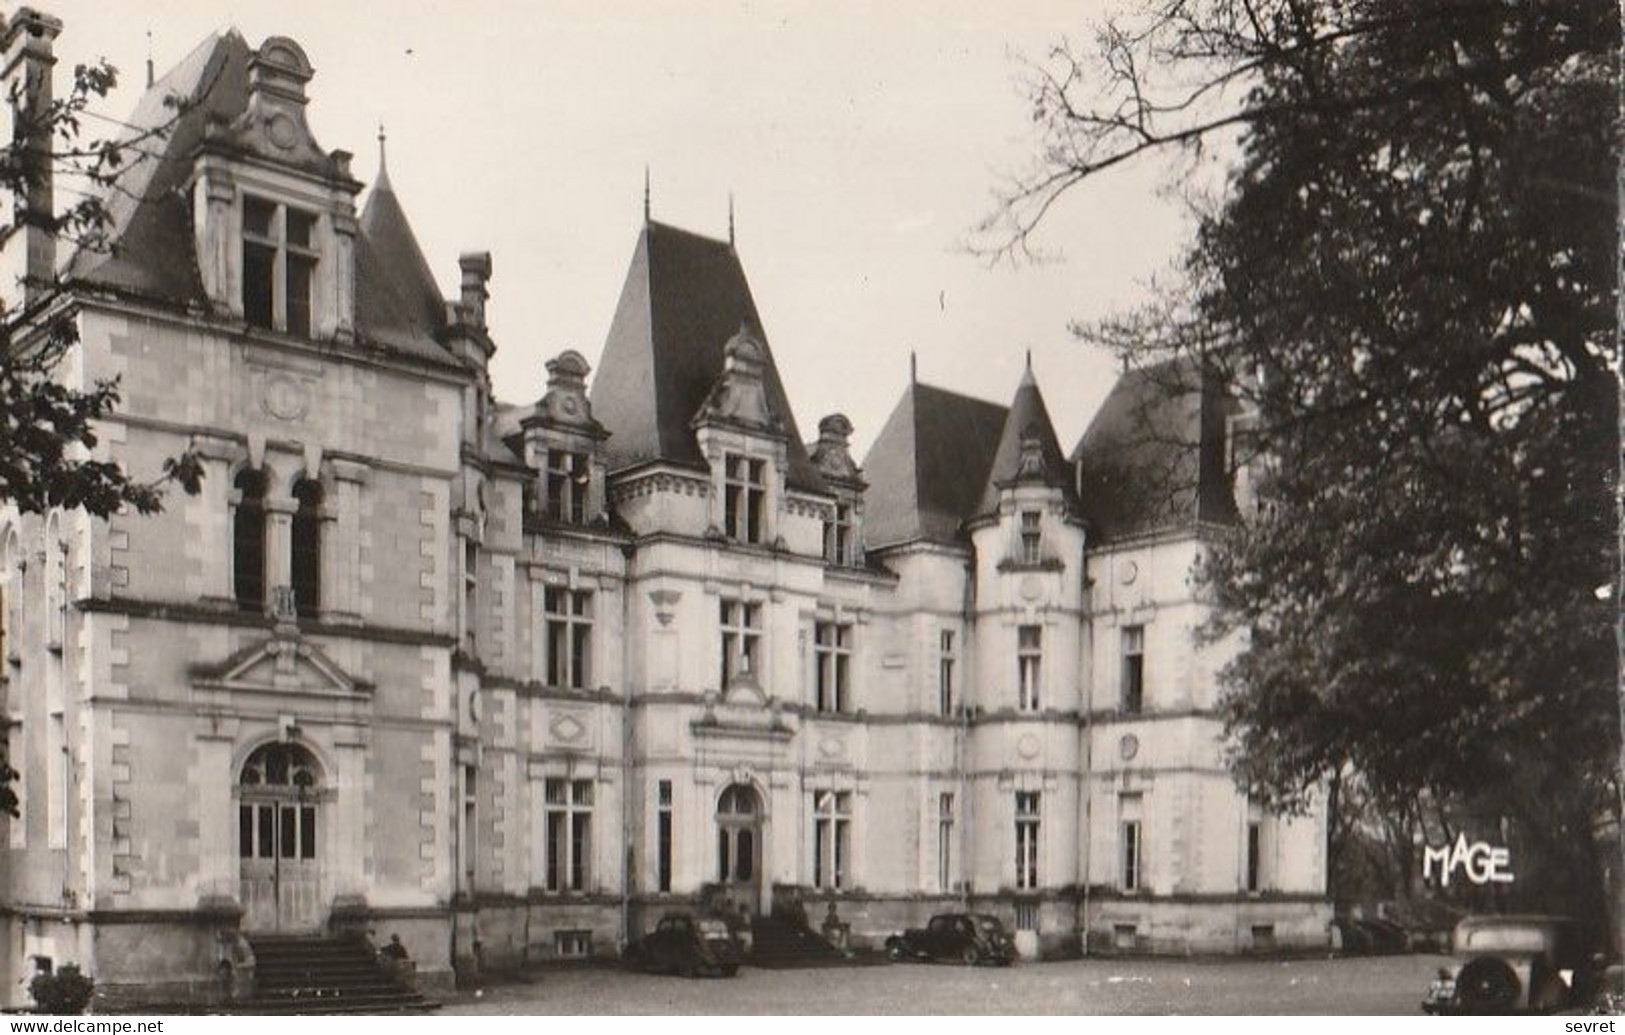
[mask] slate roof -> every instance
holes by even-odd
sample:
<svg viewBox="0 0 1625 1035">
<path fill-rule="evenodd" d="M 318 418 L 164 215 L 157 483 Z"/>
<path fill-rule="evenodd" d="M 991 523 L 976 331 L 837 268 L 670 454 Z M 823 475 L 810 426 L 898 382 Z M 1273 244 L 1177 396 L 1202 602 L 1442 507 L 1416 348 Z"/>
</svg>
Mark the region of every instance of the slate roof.
<svg viewBox="0 0 1625 1035">
<path fill-rule="evenodd" d="M 865 540 L 873 549 L 915 541 L 955 544 L 963 542 L 961 524 L 975 513 L 1010 411 L 1001 405 L 920 383 L 911 383 L 887 420 L 862 465 L 868 484 L 864 499 Z"/>
<path fill-rule="evenodd" d="M 655 459 L 702 467 L 703 462 L 691 424 L 723 370 L 724 345 L 746 325 L 764 346 L 766 387 L 770 404 L 785 425 L 790 487 L 824 492 L 824 479 L 810 460 L 798 430 L 740 261 L 731 244 L 651 221 L 640 234 L 589 396 L 594 416 L 612 433 L 605 450 L 612 471 Z"/>
<path fill-rule="evenodd" d="M 1073 460 L 1082 462 L 1081 506 L 1095 542 L 1107 542 L 1163 531 L 1189 529 L 1198 523 L 1231 523 L 1238 515 L 1226 464 L 1226 419 L 1237 407 L 1214 378 L 1204 376 L 1192 360 L 1173 360 L 1124 373 L 1074 449 Z"/>
<path fill-rule="evenodd" d="M 120 138 L 128 145 L 127 164 L 103 202 L 110 222 L 106 230 L 112 251 L 80 249 L 67 261 L 67 277 L 165 303 L 185 305 L 206 302 L 196 263 L 190 204 L 184 188 L 192 173 L 191 158 L 212 118 L 232 119 L 246 110 L 249 46 L 239 33 L 233 30 L 207 38 L 144 93 Z M 174 95 L 191 107 L 178 118 L 167 101 Z M 166 135 L 137 138 L 175 118 Z"/>
<path fill-rule="evenodd" d="M 129 144 L 128 162 L 106 199 L 109 250 L 78 249 L 68 260 L 64 272 L 69 280 L 173 306 L 209 308 L 198 271 L 190 199 L 186 191 L 196 152 L 211 121 L 233 121 L 247 109 L 251 45 L 234 29 L 207 38 L 143 94 L 122 138 Z M 357 337 L 367 343 L 442 364 L 453 360 L 435 337 L 444 326 L 444 301 L 385 173 L 381 170 L 361 217 L 355 248 Z M 136 138 L 172 120 L 173 124 L 162 136 Z M 178 118 L 168 98 L 180 97 L 186 104 Z"/>
<path fill-rule="evenodd" d="M 445 325 L 446 303 L 390 182 L 387 171 L 382 165 L 360 217 L 355 249 L 356 285 L 356 321 L 359 334 L 367 340 L 413 352 L 434 343 Z"/>
<path fill-rule="evenodd" d="M 979 516 L 997 511 L 1000 490 L 1006 484 L 1015 480 L 1020 468 L 1022 439 L 1031 431 L 1040 438 L 1044 465 L 1044 480 L 1047 484 L 1060 487 L 1068 504 L 1076 508 L 1077 500 L 1072 469 L 1063 452 L 1029 362 L 1004 421 L 976 512 Z"/>
</svg>

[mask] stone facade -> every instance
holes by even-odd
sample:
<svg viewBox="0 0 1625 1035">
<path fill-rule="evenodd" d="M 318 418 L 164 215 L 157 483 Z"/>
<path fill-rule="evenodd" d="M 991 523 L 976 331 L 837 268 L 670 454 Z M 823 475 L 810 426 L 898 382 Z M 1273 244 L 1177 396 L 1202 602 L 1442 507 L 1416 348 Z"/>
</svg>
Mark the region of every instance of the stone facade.
<svg viewBox="0 0 1625 1035">
<path fill-rule="evenodd" d="M 211 90 L 168 136 L 166 162 L 132 172 L 113 256 L 61 256 L 65 285 L 30 309 L 28 329 L 70 320 L 79 334 L 58 375 L 78 387 L 117 376 L 124 399 L 100 430 L 97 455 L 151 478 L 166 458 L 195 449 L 207 473 L 199 496 L 171 493 L 162 515 L 0 514 L 7 746 L 23 805 L 0 838 L 7 1006 L 42 961 L 80 963 L 115 1000 L 210 999 L 242 933 L 356 928 L 401 936 L 429 985 L 460 971 L 611 953 L 669 910 L 806 911 L 816 923 L 833 903 L 859 945 L 964 906 L 1001 914 L 1028 951 L 1238 952 L 1326 944 L 1322 817 L 1278 818 L 1252 811 L 1223 768 L 1213 705 L 1223 647 L 1199 647 L 1191 570 L 1216 527 L 1196 513 L 1146 532 L 1092 517 L 1090 438 L 1063 458 L 1030 370 L 1008 408 L 912 384 L 861 469 L 846 450 L 851 423 L 833 415 L 803 444 L 733 247 L 650 222 L 640 237 L 596 378 L 575 352 L 550 361 L 546 396 L 524 408 L 495 401 L 487 372 L 489 255 L 463 256 L 461 297 L 443 301 L 382 171 L 358 215 L 347 153 L 321 151 L 303 119 L 310 63 L 291 40 L 249 45 L 234 32 L 207 41 L 153 92 Z M 7 32 L 11 74 L 43 60 L 23 12 Z M 933 426 L 969 436 L 960 454 Z M 52 249 L 30 233 L 28 263 Z"/>
</svg>

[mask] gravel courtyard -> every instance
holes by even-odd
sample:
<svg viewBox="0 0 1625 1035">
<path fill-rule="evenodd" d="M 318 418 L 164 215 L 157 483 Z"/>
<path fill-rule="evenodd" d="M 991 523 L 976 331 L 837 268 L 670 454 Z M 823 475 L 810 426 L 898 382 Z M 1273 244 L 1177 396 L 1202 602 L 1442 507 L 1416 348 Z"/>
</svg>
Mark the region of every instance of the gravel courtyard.
<svg viewBox="0 0 1625 1035">
<path fill-rule="evenodd" d="M 746 968 L 734 979 L 689 979 L 597 969 L 544 971 L 529 984 L 491 987 L 478 998 L 465 993 L 446 1003 L 444 1014 L 946 1014 L 1415 1014 L 1432 973 L 1444 959 L 1421 955 L 1374 958 L 1274 961 L 1086 960 L 1028 964 L 1006 969 L 966 968 L 946 965 L 902 964 L 858 968 L 770 971 Z"/>
</svg>

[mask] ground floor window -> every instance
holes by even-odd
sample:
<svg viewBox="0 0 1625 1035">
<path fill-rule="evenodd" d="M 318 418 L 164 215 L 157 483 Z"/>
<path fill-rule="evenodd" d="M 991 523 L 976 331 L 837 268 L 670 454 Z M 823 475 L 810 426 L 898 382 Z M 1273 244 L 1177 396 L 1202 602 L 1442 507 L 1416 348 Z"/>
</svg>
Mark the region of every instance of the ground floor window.
<svg viewBox="0 0 1625 1035">
<path fill-rule="evenodd" d="M 593 791 L 593 781 L 548 778 L 545 785 L 545 826 L 546 890 L 556 892 L 582 892 L 590 889 L 590 879 Z"/>
<path fill-rule="evenodd" d="M 584 958 L 592 955 L 592 932 L 588 930 L 560 930 L 555 932 L 554 940 L 555 956 L 562 958 Z"/>
<path fill-rule="evenodd" d="M 850 879 L 848 870 L 850 853 L 851 791 L 816 791 L 813 796 L 814 814 L 814 853 L 813 886 L 822 889 L 840 889 L 849 886 Z"/>
<path fill-rule="evenodd" d="M 954 793 L 940 793 L 938 804 L 938 835 L 937 839 L 938 875 L 938 889 L 945 892 L 953 889 L 953 855 L 954 815 L 955 808 Z"/>
<path fill-rule="evenodd" d="M 1016 792 L 1015 799 L 1016 886 L 1020 889 L 1034 889 L 1038 887 L 1039 876 L 1040 792 Z"/>
<path fill-rule="evenodd" d="M 673 819 L 673 785 L 671 780 L 659 780 L 657 786 L 657 889 L 661 892 L 670 892 L 672 887 Z"/>
<path fill-rule="evenodd" d="M 1122 889 L 1126 891 L 1135 891 L 1140 888 L 1142 879 L 1141 864 L 1142 838 L 1140 820 L 1124 820 L 1121 826 L 1121 846 L 1122 850 L 1121 869 L 1121 879 Z"/>
</svg>

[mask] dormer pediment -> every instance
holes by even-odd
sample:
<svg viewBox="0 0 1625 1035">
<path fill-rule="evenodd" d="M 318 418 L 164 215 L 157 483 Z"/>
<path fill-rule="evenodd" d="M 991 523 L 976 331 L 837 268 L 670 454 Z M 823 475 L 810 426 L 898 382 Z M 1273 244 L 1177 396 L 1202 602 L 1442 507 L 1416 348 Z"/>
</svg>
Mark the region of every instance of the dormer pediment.
<svg viewBox="0 0 1625 1035">
<path fill-rule="evenodd" d="M 329 696 L 360 696 L 370 692 L 371 684 L 354 678 L 316 646 L 295 635 L 278 634 L 237 652 L 218 664 L 194 666 L 192 673 L 194 684 L 201 688 L 231 691 Z"/>
<path fill-rule="evenodd" d="M 769 397 L 765 378 L 766 348 L 748 325 L 743 325 L 724 347 L 724 367 L 692 423 L 697 428 L 709 425 L 726 427 L 774 438 L 783 438 L 786 430 L 784 421 Z"/>
<path fill-rule="evenodd" d="M 351 187 L 351 194 L 360 189 L 350 173 L 348 152 L 325 152 L 315 140 L 306 116 L 307 99 L 305 88 L 314 71 L 302 48 L 285 36 L 267 39 L 249 61 L 249 79 L 246 109 L 231 122 L 213 121 L 206 131 L 205 148 L 226 150 L 307 172 L 327 181 L 339 181 Z"/>
</svg>

